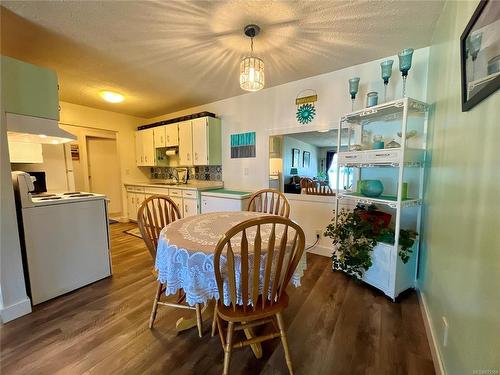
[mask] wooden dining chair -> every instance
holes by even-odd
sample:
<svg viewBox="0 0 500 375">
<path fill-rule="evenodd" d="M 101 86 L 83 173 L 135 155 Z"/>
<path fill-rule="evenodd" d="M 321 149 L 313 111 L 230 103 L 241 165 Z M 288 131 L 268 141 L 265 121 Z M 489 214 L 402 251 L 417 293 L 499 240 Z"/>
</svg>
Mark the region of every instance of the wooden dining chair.
<svg viewBox="0 0 500 375">
<path fill-rule="evenodd" d="M 284 350 L 286 361 L 290 374 L 293 374 L 293 370 L 282 313 L 288 304 L 288 297 L 285 291 L 302 256 L 305 244 L 304 232 L 299 225 L 287 218 L 276 216 L 264 216 L 245 221 L 228 230 L 217 244 L 214 257 L 214 268 L 218 291 L 221 298 L 217 301 L 214 318 L 225 354 L 223 372 L 228 375 L 232 349 L 260 343 L 264 341 L 280 337 Z M 232 339 L 235 331 L 248 330 L 264 324 L 272 324 L 272 331 L 261 336 L 254 336 L 237 342 Z M 240 248 L 241 266 L 237 266 L 233 249 L 235 245 Z M 221 300 L 225 294 L 229 296 L 228 306 Z M 228 322 L 227 331 L 225 335 L 222 325 L 222 321 Z M 240 277 L 236 278 L 236 272 L 240 272 Z M 262 266 L 264 271 L 261 276 Z M 260 256 L 265 253 L 265 257 Z"/>
<path fill-rule="evenodd" d="M 335 196 L 335 192 L 332 190 L 330 186 L 326 185 L 315 184 L 314 186 L 308 186 L 306 189 L 306 194 L 311 195 L 334 196 Z"/>
<path fill-rule="evenodd" d="M 312 187 L 316 185 L 316 182 L 309 178 L 305 177 L 306 178 L 301 178 L 300 183 L 301 190 L 302 189 L 307 189 L 307 187 Z"/>
<path fill-rule="evenodd" d="M 286 196 L 282 193 L 276 190 L 272 189 L 263 189 L 258 191 L 252 195 L 249 202 L 247 211 L 250 211 L 266 213 L 282 216 L 288 218 L 290 211 L 290 205 Z"/>
<path fill-rule="evenodd" d="M 156 260 L 156 253 L 161 230 L 169 224 L 181 218 L 180 210 L 174 202 L 168 196 L 158 195 L 154 195 L 144 200 L 138 211 L 138 224 L 141 235 L 154 261 Z M 201 305 L 196 303 L 195 308 L 182 303 L 185 298 L 185 293 L 180 289 L 177 298 L 177 303 L 165 302 L 160 301 L 162 295 L 166 289 L 167 286 L 158 281 L 157 288 L 151 313 L 149 323 L 149 328 L 152 329 L 156 316 L 158 305 L 195 310 L 196 312 L 198 332 L 200 337 L 202 337 L 202 328 Z"/>
</svg>

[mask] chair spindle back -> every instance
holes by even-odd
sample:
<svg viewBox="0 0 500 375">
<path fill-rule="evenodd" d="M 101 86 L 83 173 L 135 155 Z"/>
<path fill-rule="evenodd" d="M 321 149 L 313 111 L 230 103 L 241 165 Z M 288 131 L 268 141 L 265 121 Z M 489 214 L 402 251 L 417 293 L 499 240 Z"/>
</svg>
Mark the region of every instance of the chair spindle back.
<svg viewBox="0 0 500 375">
<path fill-rule="evenodd" d="M 227 283 L 232 309 L 236 311 L 237 306 L 241 306 L 244 312 L 251 310 L 255 311 L 259 305 L 264 309 L 279 301 L 292 277 L 295 270 L 302 256 L 305 245 L 305 234 L 299 225 L 287 218 L 276 216 L 264 216 L 245 221 L 230 229 L 217 244 L 214 257 L 214 268 L 219 294 L 223 299 L 224 293 L 224 280 L 223 273 L 227 279 Z M 241 275 L 238 286 L 236 279 L 236 257 L 233 251 L 235 237 L 240 237 Z M 226 258 L 226 269 L 221 271 L 221 256 Z M 253 242 L 253 261 L 249 258 L 250 243 Z M 238 291 L 241 291 L 241 304 L 238 303 Z M 262 281 L 261 279 L 261 267 L 265 267 Z M 250 297 L 253 303 L 253 307 L 248 306 Z M 267 253 L 266 257 L 262 258 L 263 251 Z M 267 238 L 262 238 L 264 233 Z M 262 282 L 263 288 L 259 289 Z M 248 238 L 251 232 L 252 238 Z M 263 231 L 265 225 L 267 230 Z M 266 264 L 261 264 L 262 260 Z"/>
<path fill-rule="evenodd" d="M 143 239 L 153 259 L 156 259 L 156 251 L 161 230 L 167 225 L 180 218 L 181 218 L 180 212 L 177 206 L 168 196 L 158 195 L 154 195 L 144 200 L 138 211 L 138 226 Z"/>
<path fill-rule="evenodd" d="M 247 211 L 259 212 L 282 216 L 288 218 L 290 211 L 290 206 L 288 201 L 284 194 L 276 190 L 270 189 L 265 189 L 255 192 L 250 199 Z"/>
</svg>

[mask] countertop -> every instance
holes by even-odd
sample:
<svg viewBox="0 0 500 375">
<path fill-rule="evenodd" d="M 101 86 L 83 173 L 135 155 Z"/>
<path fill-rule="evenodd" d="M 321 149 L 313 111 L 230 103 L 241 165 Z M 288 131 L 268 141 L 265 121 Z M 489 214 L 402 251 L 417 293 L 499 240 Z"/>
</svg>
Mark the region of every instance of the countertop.
<svg viewBox="0 0 500 375">
<path fill-rule="evenodd" d="M 154 180 L 156 181 L 139 182 L 135 182 L 125 183 L 124 186 L 137 186 L 159 188 L 171 189 L 192 190 L 203 191 L 217 189 L 221 188 L 225 185 L 220 181 L 210 181 L 190 180 L 187 184 L 173 185 L 167 184 L 172 181 L 166 180 Z"/>
<path fill-rule="evenodd" d="M 200 195 L 205 196 L 211 196 L 229 198 L 234 199 L 238 199 L 242 200 L 248 198 L 253 194 L 249 192 L 239 191 L 226 189 L 220 188 L 222 189 L 217 189 L 213 190 L 205 191 Z"/>
</svg>

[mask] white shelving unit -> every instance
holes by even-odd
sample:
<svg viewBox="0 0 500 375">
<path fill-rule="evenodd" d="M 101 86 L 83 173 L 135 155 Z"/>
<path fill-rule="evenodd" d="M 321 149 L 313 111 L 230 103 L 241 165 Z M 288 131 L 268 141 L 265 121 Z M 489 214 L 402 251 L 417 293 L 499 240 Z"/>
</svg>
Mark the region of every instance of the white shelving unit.
<svg viewBox="0 0 500 375">
<path fill-rule="evenodd" d="M 339 187 L 341 178 L 337 178 L 337 204 L 336 214 L 338 216 L 340 201 L 349 202 L 352 208 L 359 204 L 376 205 L 378 209 L 392 214 L 391 225 L 395 232 L 394 244 L 379 243 L 375 246 L 372 256 L 373 265 L 364 273 L 363 281 L 381 290 L 393 300 L 403 291 L 415 286 L 419 245 L 418 236 L 413 247 L 410 260 L 404 265 L 398 254 L 400 229 L 412 230 L 420 234 L 423 196 L 424 168 L 426 160 L 426 145 L 428 114 L 428 104 L 411 98 L 402 98 L 343 115 L 340 119 L 337 144 L 343 146 L 338 148 L 337 177 L 342 169 L 347 176 L 343 180 L 352 182 L 347 186 Z M 384 186 L 384 193 L 376 198 L 367 197 L 356 191 L 357 181 L 363 179 L 380 179 Z M 399 148 L 369 149 L 371 138 L 375 135 L 383 136 L 386 145 L 392 140 L 398 139 Z M 408 197 L 403 199 L 402 182 L 408 183 Z M 364 146 L 362 151 L 348 151 L 354 143 Z M 347 144 L 341 144 L 341 136 L 347 131 Z M 412 133 L 413 137 L 407 139 L 407 135 Z"/>
</svg>

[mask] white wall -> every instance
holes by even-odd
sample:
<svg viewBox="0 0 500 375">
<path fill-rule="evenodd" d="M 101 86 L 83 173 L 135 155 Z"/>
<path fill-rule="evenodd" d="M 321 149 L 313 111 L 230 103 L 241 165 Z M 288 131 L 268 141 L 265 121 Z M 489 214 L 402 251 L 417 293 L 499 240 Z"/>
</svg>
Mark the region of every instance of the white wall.
<svg viewBox="0 0 500 375">
<path fill-rule="evenodd" d="M 310 126 L 326 126 L 337 127 L 340 115 L 351 111 L 351 102 L 348 90 L 348 79 L 354 76 L 360 76 L 360 90 L 356 104 L 356 110 L 364 107 L 367 91 L 377 91 L 383 96 L 383 82 L 380 77 L 380 65 L 381 59 L 336 71 L 262 90 L 255 93 L 250 93 L 164 115 L 148 120 L 152 122 L 202 111 L 210 111 L 222 118 L 222 151 L 223 179 L 226 187 L 235 189 L 254 190 L 268 186 L 268 138 L 270 129 L 296 129 L 295 132 L 299 132 Z M 414 58 L 407 82 L 407 95 L 422 100 L 426 100 L 428 48 L 415 50 Z M 230 159 L 230 134 L 249 131 L 257 131 L 256 158 Z M 308 125 L 298 125 L 295 116 L 296 109 L 295 100 L 298 93 L 305 89 L 315 89 L 318 95 L 316 118 Z M 402 91 L 402 81 L 398 69 L 397 56 L 391 56 L 395 60 L 393 72 L 388 89 L 388 99 L 400 98 Z M 246 176 L 245 169 L 249 172 Z"/>
<path fill-rule="evenodd" d="M 297 168 L 298 172 L 298 176 L 312 178 L 317 176 L 318 170 L 318 147 L 285 135 L 283 138 L 284 142 L 283 149 L 283 168 L 284 182 L 288 183 L 290 179 L 290 170 L 292 167 L 292 149 L 295 148 L 300 150 L 299 161 Z M 303 155 L 304 151 L 310 152 L 310 163 L 308 168 L 303 168 Z"/>
<path fill-rule="evenodd" d="M 64 145 L 60 145 L 42 144 L 43 163 L 32 163 L 28 164 L 18 163 L 12 164 L 12 170 L 18 170 L 28 172 L 44 171 L 46 174 L 46 183 L 48 192 L 62 192 L 70 190 L 68 183 L 66 171 L 66 166 Z"/>
<path fill-rule="evenodd" d="M 119 165 L 115 166 L 120 170 L 121 181 L 115 181 L 121 185 L 122 197 L 123 217 L 126 217 L 126 210 L 127 204 L 126 193 L 123 183 L 143 182 L 149 179 L 149 168 L 137 168 L 135 162 L 135 133 L 137 126 L 147 123 L 145 119 L 97 109 L 65 102 L 60 102 L 61 108 L 60 119 L 61 127 L 77 136 L 80 148 L 80 165 L 84 175 L 88 175 L 88 164 L 86 156 L 86 136 L 103 136 L 116 137 L 119 160 Z"/>
</svg>

